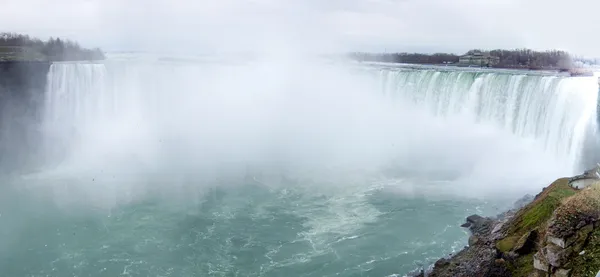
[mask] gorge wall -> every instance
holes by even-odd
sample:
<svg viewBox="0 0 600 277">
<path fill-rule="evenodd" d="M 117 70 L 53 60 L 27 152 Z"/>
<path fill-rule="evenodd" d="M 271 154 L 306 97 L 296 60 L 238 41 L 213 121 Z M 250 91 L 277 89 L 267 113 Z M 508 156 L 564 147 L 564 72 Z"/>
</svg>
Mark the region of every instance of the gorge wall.
<svg viewBox="0 0 600 277">
<path fill-rule="evenodd" d="M 40 149 L 40 139 L 42 111 L 47 75 L 51 62 L 0 62 L 0 173 L 9 172 L 19 168 L 25 168 L 36 163 L 35 155 Z"/>
</svg>

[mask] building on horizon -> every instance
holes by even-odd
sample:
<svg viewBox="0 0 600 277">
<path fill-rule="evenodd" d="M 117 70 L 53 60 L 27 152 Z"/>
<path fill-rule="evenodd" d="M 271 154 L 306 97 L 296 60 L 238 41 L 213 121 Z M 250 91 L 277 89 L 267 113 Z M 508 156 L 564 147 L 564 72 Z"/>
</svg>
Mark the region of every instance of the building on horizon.
<svg viewBox="0 0 600 277">
<path fill-rule="evenodd" d="M 490 67 L 496 65 L 500 62 L 500 58 L 496 56 L 493 56 L 488 53 L 483 53 L 480 51 L 474 51 L 473 54 L 467 54 L 459 57 L 459 65 L 472 66 Z"/>
</svg>

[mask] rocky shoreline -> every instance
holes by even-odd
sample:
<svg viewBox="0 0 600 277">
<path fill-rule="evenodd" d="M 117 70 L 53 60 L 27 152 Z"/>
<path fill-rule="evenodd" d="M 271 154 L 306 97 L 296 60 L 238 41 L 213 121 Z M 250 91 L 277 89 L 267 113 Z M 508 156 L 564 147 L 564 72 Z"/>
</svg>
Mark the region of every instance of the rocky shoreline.
<svg viewBox="0 0 600 277">
<path fill-rule="evenodd" d="M 560 178 L 544 189 L 537 196 L 526 196 L 515 203 L 514 208 L 493 218 L 471 215 L 462 226 L 469 229 L 471 234 L 466 247 L 453 255 L 436 261 L 433 267 L 426 271 L 422 271 L 414 276 L 446 277 L 453 276 L 520 276 L 533 277 L 537 276 L 588 277 L 600 276 L 600 182 L 596 182 L 584 188 L 579 189 L 570 184 L 569 178 Z"/>
</svg>

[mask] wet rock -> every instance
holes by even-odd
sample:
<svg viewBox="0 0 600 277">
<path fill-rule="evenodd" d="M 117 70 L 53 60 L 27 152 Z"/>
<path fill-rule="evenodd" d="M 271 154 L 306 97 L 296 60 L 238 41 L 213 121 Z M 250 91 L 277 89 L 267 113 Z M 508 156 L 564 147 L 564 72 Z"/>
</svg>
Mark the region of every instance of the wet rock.
<svg viewBox="0 0 600 277">
<path fill-rule="evenodd" d="M 424 270 L 422 270 L 417 274 L 413 275 L 413 277 L 425 277 L 425 273 Z"/>
<path fill-rule="evenodd" d="M 466 220 L 467 222 L 472 224 L 476 224 L 480 222 L 485 221 L 486 218 L 483 217 L 476 214 L 474 214 L 472 215 L 467 217 Z"/>
<path fill-rule="evenodd" d="M 443 258 L 435 262 L 434 266 L 437 267 L 443 267 L 449 265 L 450 263 L 447 259 Z"/>
<path fill-rule="evenodd" d="M 482 235 L 488 233 L 491 229 L 492 225 L 494 222 L 492 219 L 479 216 L 480 215 L 472 215 L 468 217 L 467 216 L 466 220 L 469 225 L 468 227 L 473 235 Z"/>
<path fill-rule="evenodd" d="M 462 250 L 455 255 L 448 259 L 441 259 L 436 262 L 432 271 L 426 276 L 435 277 L 473 276 L 509 276 L 507 275 L 497 275 L 500 273 L 494 273 L 495 268 L 505 267 L 496 265 L 496 251 L 484 244 L 478 244 L 476 245 Z M 497 269 L 496 272 L 500 272 L 503 269 Z"/>
</svg>

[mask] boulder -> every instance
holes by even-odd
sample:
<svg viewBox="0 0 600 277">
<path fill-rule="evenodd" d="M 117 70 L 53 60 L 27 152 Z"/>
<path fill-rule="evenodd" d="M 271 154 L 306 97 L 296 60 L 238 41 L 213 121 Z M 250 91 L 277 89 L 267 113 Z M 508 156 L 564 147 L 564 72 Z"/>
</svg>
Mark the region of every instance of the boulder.
<svg viewBox="0 0 600 277">
<path fill-rule="evenodd" d="M 572 248 L 570 252 L 579 252 L 582 250 L 586 240 L 589 235 L 594 229 L 594 224 L 588 224 L 578 229 L 575 234 L 564 238 L 548 235 L 547 238 L 548 243 L 559 247 L 563 249 Z"/>
<path fill-rule="evenodd" d="M 542 252 L 545 257 L 547 262 L 554 267 L 559 268 L 563 266 L 567 261 L 569 257 L 573 254 L 573 248 L 563 248 L 559 246 L 549 243 L 542 250 Z"/>
<path fill-rule="evenodd" d="M 479 216 L 479 215 L 474 214 L 466 218 L 467 223 L 463 224 L 464 227 L 468 227 L 473 235 L 482 235 L 488 233 L 491 229 L 492 225 L 494 222 L 492 219 Z"/>
<path fill-rule="evenodd" d="M 553 244 L 562 248 L 566 248 L 568 245 L 566 240 L 562 238 L 556 237 L 549 235 L 547 237 L 547 241 Z"/>
<path fill-rule="evenodd" d="M 583 252 L 582 251 L 588 238 L 593 231 L 594 230 L 594 226 L 593 224 L 589 224 L 577 231 L 576 238 L 572 245 L 573 251 L 577 253 Z"/>
<path fill-rule="evenodd" d="M 544 260 L 542 254 L 539 252 L 537 252 L 533 257 L 534 262 L 533 265 L 534 268 L 541 271 L 548 272 L 550 268 L 549 264 Z"/>
</svg>

